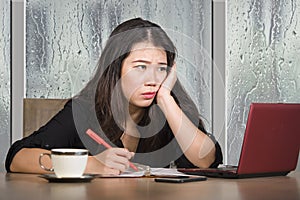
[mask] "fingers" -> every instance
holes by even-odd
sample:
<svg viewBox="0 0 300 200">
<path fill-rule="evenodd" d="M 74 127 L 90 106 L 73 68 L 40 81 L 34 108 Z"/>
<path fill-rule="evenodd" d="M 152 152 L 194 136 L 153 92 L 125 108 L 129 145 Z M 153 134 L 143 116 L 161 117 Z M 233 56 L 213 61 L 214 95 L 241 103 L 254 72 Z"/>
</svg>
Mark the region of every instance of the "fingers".
<svg viewBox="0 0 300 200">
<path fill-rule="evenodd" d="M 170 70 L 170 72 L 164 81 L 162 85 L 162 87 L 170 91 L 171 91 L 177 79 L 176 70 L 176 66 L 175 62 L 173 66 Z"/>
<path fill-rule="evenodd" d="M 101 172 L 101 174 L 116 175 L 120 174 L 122 172 L 120 170 L 112 168 L 105 166 L 104 166 Z"/>
<path fill-rule="evenodd" d="M 172 71 L 176 71 L 177 66 L 175 62 L 174 61 L 173 67 L 172 65 L 171 71 L 174 70 Z"/>
<path fill-rule="evenodd" d="M 101 153 L 97 155 L 97 159 L 103 163 L 103 164 L 109 168 L 116 170 L 118 170 L 118 172 L 122 172 L 129 168 L 129 160 L 134 156 L 134 152 L 130 152 L 126 149 L 122 148 L 110 148 L 112 149 L 108 149 Z M 115 170 L 114 173 L 115 175 Z"/>
<path fill-rule="evenodd" d="M 124 157 L 128 158 L 126 159 L 130 159 L 134 156 L 134 152 L 129 152 L 128 149 L 124 148 L 112 148 L 112 151 L 118 155 Z"/>
</svg>

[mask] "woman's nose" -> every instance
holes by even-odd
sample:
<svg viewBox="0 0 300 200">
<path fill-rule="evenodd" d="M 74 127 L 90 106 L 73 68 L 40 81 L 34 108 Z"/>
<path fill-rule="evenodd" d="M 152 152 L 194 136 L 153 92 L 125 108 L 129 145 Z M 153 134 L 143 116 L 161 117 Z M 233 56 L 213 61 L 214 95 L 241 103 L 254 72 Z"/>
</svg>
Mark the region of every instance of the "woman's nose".
<svg viewBox="0 0 300 200">
<path fill-rule="evenodd" d="M 155 67 L 150 68 L 148 69 L 146 74 L 145 77 L 145 85 L 148 86 L 156 86 L 156 85 L 161 83 L 162 82 L 160 75 L 158 74 L 157 73 L 155 69 Z"/>
<path fill-rule="evenodd" d="M 155 87 L 157 84 L 157 82 L 153 79 L 146 79 L 144 84 L 146 85 L 144 86 L 151 86 Z"/>
</svg>

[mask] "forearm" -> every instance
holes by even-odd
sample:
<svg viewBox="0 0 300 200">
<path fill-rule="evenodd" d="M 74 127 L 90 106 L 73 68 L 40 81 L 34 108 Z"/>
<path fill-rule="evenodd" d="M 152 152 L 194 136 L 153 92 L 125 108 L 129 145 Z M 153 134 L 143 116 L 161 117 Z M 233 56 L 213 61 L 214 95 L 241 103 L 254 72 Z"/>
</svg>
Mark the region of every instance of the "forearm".
<svg viewBox="0 0 300 200">
<path fill-rule="evenodd" d="M 13 172 L 32 173 L 49 173 L 49 172 L 41 168 L 39 164 L 39 157 L 41 153 L 50 153 L 50 151 L 44 149 L 36 148 L 23 148 L 15 155 L 10 166 L 10 170 Z M 45 156 L 44 156 L 42 160 L 44 166 L 51 168 L 51 161 L 49 157 Z"/>
<path fill-rule="evenodd" d="M 23 148 L 15 155 L 10 166 L 10 168 L 11 172 L 30 173 L 36 173 L 40 174 L 45 173 L 49 173 L 51 172 L 45 170 L 40 167 L 39 160 L 40 154 L 45 153 L 50 153 L 50 151 L 44 149 L 36 148 Z M 89 156 L 88 158 L 87 165 L 85 171 L 85 173 L 101 174 L 119 174 L 120 170 L 113 167 L 110 167 L 105 164 L 104 165 L 105 161 L 101 161 L 101 159 L 96 156 Z M 41 160 L 43 165 L 48 168 L 52 168 L 51 159 L 47 156 L 43 156 L 42 160 Z M 124 151 L 123 155 L 119 152 L 124 150 L 114 150 L 118 152 L 116 154 L 123 156 L 128 156 L 132 157 L 131 153 L 127 151 Z M 109 154 L 105 156 L 109 158 L 112 157 L 117 157 L 115 156 L 109 156 L 112 154 Z M 125 160 L 128 162 L 128 159 Z M 98 156 L 100 155 L 102 154 L 98 154 Z"/>
<path fill-rule="evenodd" d="M 172 96 L 165 96 L 160 98 L 159 105 L 165 115 L 170 127 L 182 150 L 187 158 L 195 165 L 199 167 L 208 167 L 214 162 L 215 158 L 215 146 L 213 141 L 204 133 L 197 128 L 187 117 L 182 111 L 175 101 Z"/>
</svg>

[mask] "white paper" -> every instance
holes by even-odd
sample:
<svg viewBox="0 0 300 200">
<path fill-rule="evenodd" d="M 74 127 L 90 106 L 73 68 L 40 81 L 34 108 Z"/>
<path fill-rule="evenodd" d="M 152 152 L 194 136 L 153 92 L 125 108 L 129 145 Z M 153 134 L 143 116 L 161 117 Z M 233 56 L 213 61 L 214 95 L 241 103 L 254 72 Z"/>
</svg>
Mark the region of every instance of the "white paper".
<svg viewBox="0 0 300 200">
<path fill-rule="evenodd" d="M 143 169 L 138 171 L 134 171 L 130 170 L 124 172 L 117 176 L 120 177 L 135 177 L 152 176 L 168 176 L 166 177 L 173 176 L 190 176 L 188 175 L 178 171 L 177 170 L 176 168 L 150 168 L 146 169 Z"/>
</svg>

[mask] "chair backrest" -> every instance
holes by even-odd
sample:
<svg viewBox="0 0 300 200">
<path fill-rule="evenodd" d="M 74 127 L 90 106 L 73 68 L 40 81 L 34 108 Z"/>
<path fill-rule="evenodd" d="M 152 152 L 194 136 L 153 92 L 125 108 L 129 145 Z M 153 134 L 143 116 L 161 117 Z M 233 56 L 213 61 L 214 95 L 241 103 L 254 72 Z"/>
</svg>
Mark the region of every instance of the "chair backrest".
<svg viewBox="0 0 300 200">
<path fill-rule="evenodd" d="M 45 124 L 56 114 L 63 108 L 68 99 L 48 99 L 30 98 L 27 98 L 23 99 L 23 136 L 25 137 L 29 135 L 38 129 Z"/>
</svg>

